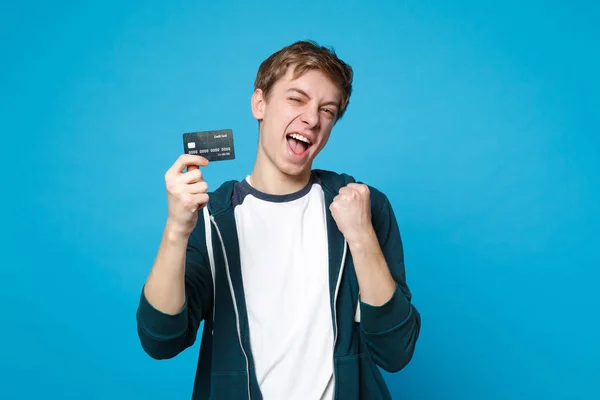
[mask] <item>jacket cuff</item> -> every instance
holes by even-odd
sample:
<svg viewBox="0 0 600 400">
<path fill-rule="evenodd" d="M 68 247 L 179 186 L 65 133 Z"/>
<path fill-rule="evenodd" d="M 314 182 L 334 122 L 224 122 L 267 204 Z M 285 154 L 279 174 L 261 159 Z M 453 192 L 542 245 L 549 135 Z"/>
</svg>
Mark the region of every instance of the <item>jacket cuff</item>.
<svg viewBox="0 0 600 400">
<path fill-rule="evenodd" d="M 164 313 L 152 306 L 148 301 L 142 289 L 137 315 L 138 322 L 145 333 L 157 339 L 168 340 L 180 336 L 186 332 L 188 324 L 187 309 L 188 308 L 187 299 L 183 307 L 178 313 L 173 315 Z"/>
<path fill-rule="evenodd" d="M 362 302 L 360 303 L 361 321 L 362 330 L 370 334 L 376 334 L 385 333 L 398 327 L 404 323 L 410 315 L 411 311 L 410 303 L 404 295 L 396 283 L 395 291 L 392 296 L 387 302 L 380 306 L 373 306 Z"/>
</svg>

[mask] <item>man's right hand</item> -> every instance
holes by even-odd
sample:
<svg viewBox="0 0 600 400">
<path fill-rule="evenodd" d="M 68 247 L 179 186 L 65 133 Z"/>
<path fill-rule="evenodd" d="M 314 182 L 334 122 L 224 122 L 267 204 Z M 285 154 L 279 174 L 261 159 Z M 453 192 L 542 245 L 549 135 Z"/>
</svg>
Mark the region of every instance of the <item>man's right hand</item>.
<svg viewBox="0 0 600 400">
<path fill-rule="evenodd" d="M 167 225 L 170 231 L 175 234 L 189 236 L 193 230 L 198 220 L 198 210 L 203 207 L 208 203 L 209 197 L 207 193 L 208 187 L 207 183 L 203 179 L 202 173 L 199 167 L 208 165 L 208 160 L 203 157 L 195 155 L 182 154 L 165 174 L 165 179 L 168 202 L 168 212 Z M 186 172 L 182 171 L 187 168 Z"/>
</svg>

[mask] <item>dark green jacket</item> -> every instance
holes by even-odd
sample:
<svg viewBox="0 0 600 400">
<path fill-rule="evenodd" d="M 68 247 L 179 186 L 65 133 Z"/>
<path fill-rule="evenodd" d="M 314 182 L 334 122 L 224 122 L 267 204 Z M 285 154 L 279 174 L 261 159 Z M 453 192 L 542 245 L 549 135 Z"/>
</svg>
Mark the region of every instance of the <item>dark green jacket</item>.
<svg viewBox="0 0 600 400">
<path fill-rule="evenodd" d="M 204 321 L 201 343 L 192 400 L 210 399 L 223 400 L 249 399 L 257 400 L 262 398 L 255 374 L 243 288 L 236 224 L 231 200 L 235 181 L 228 181 L 211 194 L 208 206 L 211 222 L 210 228 L 215 270 L 214 279 L 207 247 L 204 213 L 200 211 L 198 225 L 189 238 L 186 263 L 186 304 L 177 315 L 166 315 L 153 308 L 142 294 L 137 314 L 138 333 L 143 349 L 154 359 L 172 358 L 195 343 L 200 324 Z M 355 180 L 351 176 L 315 169 L 325 194 L 329 251 L 330 302 L 335 339 L 334 347 L 335 399 L 391 399 L 390 393 L 378 367 L 390 372 L 399 371 L 411 361 L 420 330 L 421 320 L 419 312 L 411 303 L 411 294 L 406 284 L 402 242 L 394 213 L 386 195 L 370 186 L 372 221 L 385 257 L 396 282 L 396 292 L 387 303 L 379 307 L 374 307 L 359 301 L 359 288 L 350 251 L 329 210 L 330 205 L 340 188 Z"/>
</svg>

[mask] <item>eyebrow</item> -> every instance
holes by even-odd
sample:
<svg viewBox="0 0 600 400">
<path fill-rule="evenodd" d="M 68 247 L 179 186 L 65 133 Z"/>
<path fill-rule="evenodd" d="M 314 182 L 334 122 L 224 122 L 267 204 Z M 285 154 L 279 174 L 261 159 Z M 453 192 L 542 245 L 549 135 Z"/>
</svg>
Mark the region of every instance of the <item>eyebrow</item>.
<svg viewBox="0 0 600 400">
<path fill-rule="evenodd" d="M 293 87 L 287 90 L 289 92 L 296 92 L 301 95 L 305 97 L 310 98 L 310 97 L 304 90 L 297 88 Z M 323 104 L 324 105 L 333 105 L 337 107 L 339 107 L 339 103 L 334 101 L 329 101 Z"/>
</svg>

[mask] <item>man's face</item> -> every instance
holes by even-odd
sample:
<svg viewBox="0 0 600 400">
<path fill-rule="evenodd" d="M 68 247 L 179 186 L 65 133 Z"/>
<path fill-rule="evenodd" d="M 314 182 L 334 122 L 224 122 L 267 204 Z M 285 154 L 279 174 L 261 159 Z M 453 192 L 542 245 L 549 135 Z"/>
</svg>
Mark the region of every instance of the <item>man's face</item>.
<svg viewBox="0 0 600 400">
<path fill-rule="evenodd" d="M 264 158 L 260 162 L 268 162 L 285 174 L 296 176 L 312 168 L 312 161 L 323 148 L 329 139 L 331 131 L 336 121 L 342 94 L 339 88 L 324 74 L 317 70 L 309 70 L 297 79 L 293 80 L 291 67 L 285 75 L 274 85 L 267 101 L 261 91 L 257 90 L 252 97 L 252 109 L 254 117 L 261 122 L 259 149 L 258 157 Z"/>
</svg>

